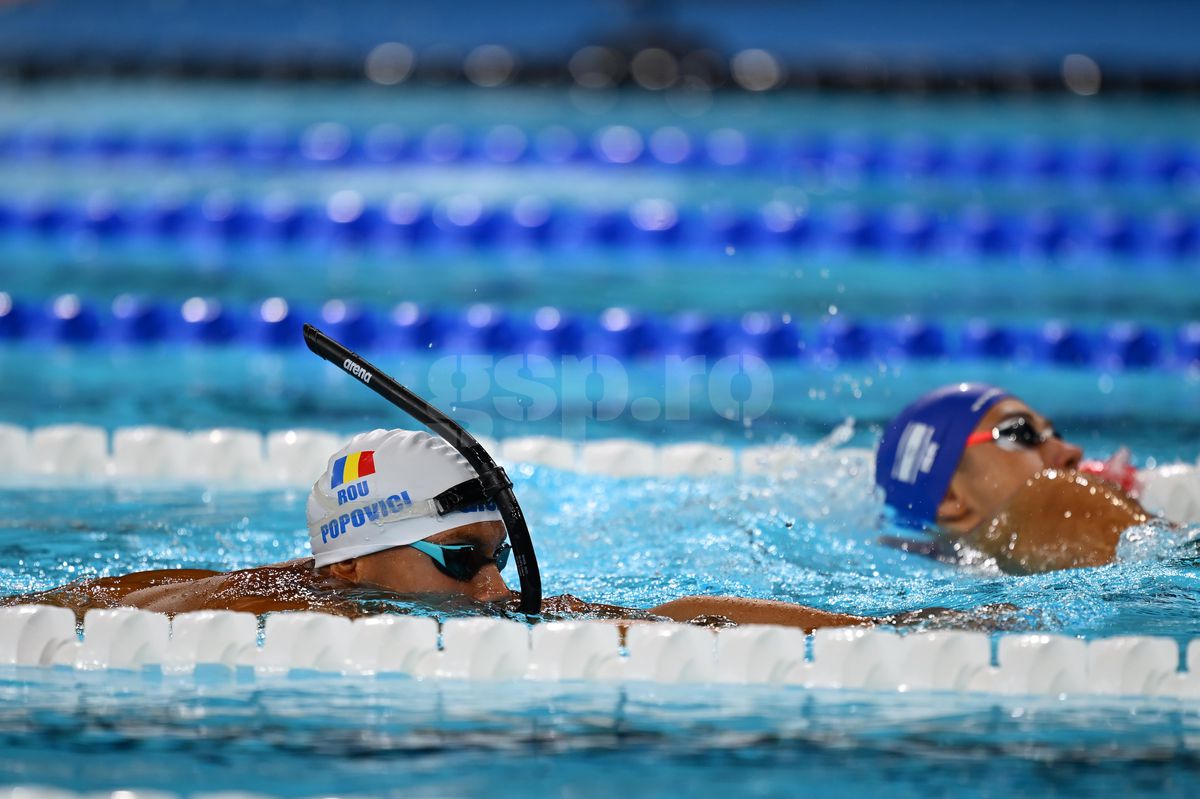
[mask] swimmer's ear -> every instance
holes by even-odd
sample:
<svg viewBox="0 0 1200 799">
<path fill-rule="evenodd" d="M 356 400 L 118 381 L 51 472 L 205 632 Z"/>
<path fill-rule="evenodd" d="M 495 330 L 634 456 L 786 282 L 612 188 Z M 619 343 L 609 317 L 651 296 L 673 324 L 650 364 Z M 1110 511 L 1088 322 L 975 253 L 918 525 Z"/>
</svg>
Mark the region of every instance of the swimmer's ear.
<svg viewBox="0 0 1200 799">
<path fill-rule="evenodd" d="M 334 577 L 351 582 L 357 582 L 357 558 L 350 559 L 329 565 L 330 572 Z"/>
<path fill-rule="evenodd" d="M 941 503 L 939 504 L 937 512 L 937 523 L 941 526 L 954 529 L 961 526 L 968 517 L 972 516 L 972 512 L 956 490 L 952 483 Z"/>
</svg>

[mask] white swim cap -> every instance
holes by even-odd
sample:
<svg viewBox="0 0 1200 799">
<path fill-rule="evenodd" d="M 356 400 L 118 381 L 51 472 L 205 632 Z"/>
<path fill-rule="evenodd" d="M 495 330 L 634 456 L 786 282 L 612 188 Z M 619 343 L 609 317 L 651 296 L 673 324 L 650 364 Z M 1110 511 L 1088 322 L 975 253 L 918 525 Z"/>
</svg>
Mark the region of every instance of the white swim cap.
<svg viewBox="0 0 1200 799">
<path fill-rule="evenodd" d="M 355 436 L 347 445 L 330 457 L 326 470 L 314 485 L 307 504 L 307 523 L 315 564 L 319 567 L 415 542 L 464 525 L 484 521 L 501 521 L 501 516 L 493 502 L 439 516 L 432 498 L 450 487 L 477 477 L 477 473 L 455 449 L 442 439 L 420 431 L 379 429 Z"/>
</svg>

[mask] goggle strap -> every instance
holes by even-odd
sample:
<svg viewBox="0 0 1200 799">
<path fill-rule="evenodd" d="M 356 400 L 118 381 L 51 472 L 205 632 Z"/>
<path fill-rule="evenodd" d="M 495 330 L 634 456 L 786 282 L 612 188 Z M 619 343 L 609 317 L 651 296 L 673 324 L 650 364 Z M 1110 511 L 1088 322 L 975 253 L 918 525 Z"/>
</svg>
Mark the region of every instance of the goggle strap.
<svg viewBox="0 0 1200 799">
<path fill-rule="evenodd" d="M 436 499 L 427 499 L 425 500 L 416 500 L 399 510 L 394 510 L 389 507 L 386 515 L 370 519 L 370 523 L 381 526 L 383 525 L 415 518 L 440 516 L 445 514 L 439 510 Z M 326 507 L 327 514 L 315 523 L 322 526 L 337 519 L 343 514 L 337 510 Z"/>
<path fill-rule="evenodd" d="M 967 438 L 965 446 L 970 446 L 993 441 L 995 438 L 993 430 L 987 430 L 973 433 Z"/>
</svg>

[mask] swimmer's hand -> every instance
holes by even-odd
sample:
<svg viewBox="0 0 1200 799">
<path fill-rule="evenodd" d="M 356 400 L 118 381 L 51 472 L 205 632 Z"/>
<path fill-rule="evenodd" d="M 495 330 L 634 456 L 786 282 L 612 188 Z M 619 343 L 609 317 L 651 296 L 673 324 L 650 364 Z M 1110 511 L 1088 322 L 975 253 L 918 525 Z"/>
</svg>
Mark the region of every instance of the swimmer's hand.
<svg viewBox="0 0 1200 799">
<path fill-rule="evenodd" d="M 1135 500 L 1114 485 L 1096 477 L 1069 470 L 1047 469 L 1030 479 L 999 514 L 963 536 L 963 543 L 994 559 L 1001 570 L 1012 575 L 1105 565 L 1114 561 L 1121 533 L 1129 527 L 1144 523 L 1151 517 Z"/>
</svg>

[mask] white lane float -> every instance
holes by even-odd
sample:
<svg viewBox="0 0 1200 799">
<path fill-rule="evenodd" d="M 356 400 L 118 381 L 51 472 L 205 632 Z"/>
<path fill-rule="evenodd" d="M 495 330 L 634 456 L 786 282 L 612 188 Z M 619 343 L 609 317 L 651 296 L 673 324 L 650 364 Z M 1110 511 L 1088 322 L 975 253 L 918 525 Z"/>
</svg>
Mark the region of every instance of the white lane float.
<svg viewBox="0 0 1200 799">
<path fill-rule="evenodd" d="M 499 618 L 461 617 L 438 622 L 429 617 L 384 615 L 355 619 L 309 611 L 267 614 L 261 637 L 258 617 L 247 613 L 204 611 L 174 616 L 126 608 L 87 611 L 80 641 L 71 610 L 31 605 L 0 608 L 0 667 L 54 667 L 90 671 L 110 669 L 140 671 L 160 669 L 163 674 L 186 677 L 202 664 L 245 669 L 249 678 L 273 680 L 314 672 L 372 679 L 381 675 L 433 680 L 765 685 L 893 693 L 950 692 L 1020 696 L 1200 699 L 1200 640 L 1189 642 L 1184 659 L 1174 638 L 1125 636 L 1091 640 L 1048 634 L 1003 634 L 996 637 L 996 663 L 991 663 L 992 637 L 984 633 L 961 631 L 898 632 L 870 627 L 822 629 L 811 635 L 793 628 L 752 625 L 718 630 L 678 623 L 633 623 L 623 629 L 617 622 L 589 620 L 532 624 Z"/>
<path fill-rule="evenodd" d="M 308 488 L 325 467 L 328 457 L 349 437 L 344 434 L 306 429 L 288 429 L 266 432 L 228 428 L 188 431 L 150 426 L 119 428 L 111 433 L 99 427 L 69 423 L 30 430 L 0 424 L 0 480 L 108 479 L 115 481 L 152 481 Z M 871 495 L 873 455 L 868 449 L 839 446 L 836 440 L 805 446 L 778 444 L 731 448 L 697 441 L 656 446 L 642 441 L 618 438 L 578 443 L 542 436 L 529 436 L 488 443 L 507 466 L 526 464 L 613 478 L 694 477 L 733 475 L 816 480 L 842 493 Z M 1200 464 L 1172 463 L 1136 472 L 1140 500 L 1147 509 L 1177 523 L 1200 523 Z"/>
</svg>

